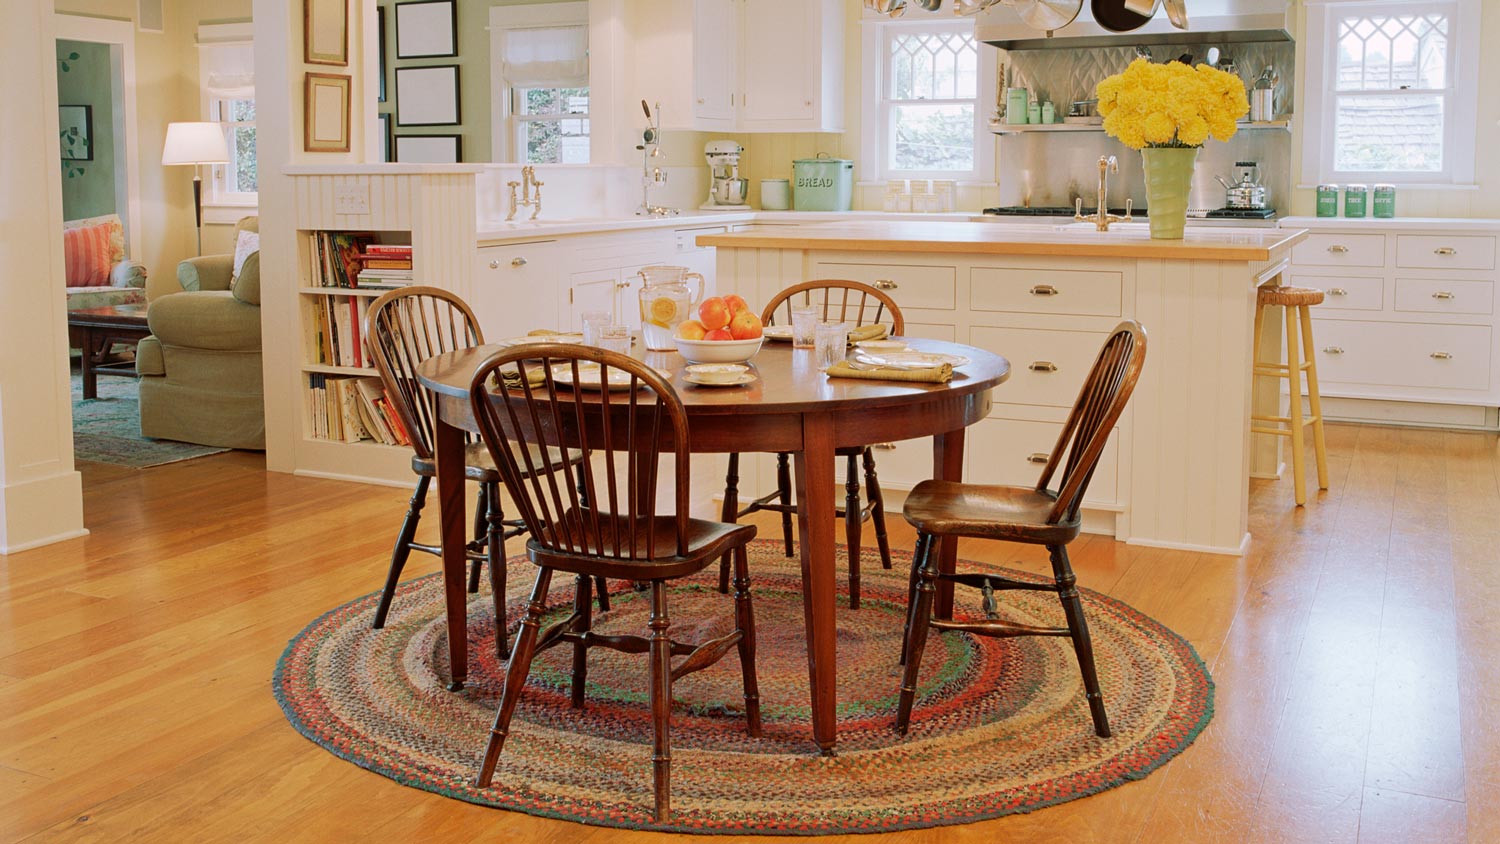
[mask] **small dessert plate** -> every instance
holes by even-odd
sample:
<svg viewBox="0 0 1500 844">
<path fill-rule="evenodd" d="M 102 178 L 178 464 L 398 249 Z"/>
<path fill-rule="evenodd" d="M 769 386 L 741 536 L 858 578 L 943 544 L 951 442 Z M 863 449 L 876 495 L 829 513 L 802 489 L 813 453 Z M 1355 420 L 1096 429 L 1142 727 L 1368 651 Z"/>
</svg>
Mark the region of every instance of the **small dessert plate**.
<svg viewBox="0 0 1500 844">
<path fill-rule="evenodd" d="M 575 385 L 571 365 L 558 365 L 553 368 L 553 380 L 558 384 L 564 386 L 575 386 L 582 389 L 602 389 L 600 369 L 597 365 L 580 365 L 578 378 Z M 632 378 L 631 373 L 617 368 L 610 368 L 608 379 L 608 390 L 629 390 Z M 659 369 L 655 370 L 665 378 L 670 379 L 671 373 Z"/>
<path fill-rule="evenodd" d="M 683 380 L 688 383 L 708 387 L 736 387 L 748 385 L 758 380 L 757 376 L 752 373 L 743 372 L 733 380 L 705 380 L 690 373 L 684 373 Z"/>
<path fill-rule="evenodd" d="M 748 367 L 742 364 L 693 364 L 684 368 L 685 374 L 693 378 L 695 383 L 719 383 L 732 384 L 741 383 L 741 379 L 748 371 Z"/>
<path fill-rule="evenodd" d="M 874 353 L 863 351 L 856 353 L 856 361 L 870 365 L 916 369 L 934 368 L 946 363 L 956 368 L 971 363 L 969 358 L 962 356 L 913 351 Z"/>
</svg>

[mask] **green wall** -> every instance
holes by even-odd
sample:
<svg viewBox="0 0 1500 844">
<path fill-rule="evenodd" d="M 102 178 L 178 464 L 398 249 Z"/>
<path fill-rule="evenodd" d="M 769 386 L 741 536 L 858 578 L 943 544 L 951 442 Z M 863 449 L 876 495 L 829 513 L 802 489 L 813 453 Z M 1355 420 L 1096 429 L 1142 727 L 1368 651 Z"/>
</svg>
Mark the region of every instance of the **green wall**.
<svg viewBox="0 0 1500 844">
<path fill-rule="evenodd" d="M 64 218 L 71 220 L 116 212 L 111 48 L 104 44 L 58 40 L 56 46 L 58 62 L 58 101 L 60 105 L 88 105 L 92 107 L 93 160 L 64 161 L 62 188 Z"/>
</svg>

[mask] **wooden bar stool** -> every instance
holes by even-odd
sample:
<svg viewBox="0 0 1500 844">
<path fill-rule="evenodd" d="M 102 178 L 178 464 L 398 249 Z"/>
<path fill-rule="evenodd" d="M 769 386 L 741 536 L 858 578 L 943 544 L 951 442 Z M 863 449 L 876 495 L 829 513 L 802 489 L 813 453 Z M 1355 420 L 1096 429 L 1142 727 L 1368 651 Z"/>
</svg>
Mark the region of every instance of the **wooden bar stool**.
<svg viewBox="0 0 1500 844">
<path fill-rule="evenodd" d="M 1312 425 L 1319 489 L 1328 490 L 1328 475 L 1325 440 L 1310 313 L 1310 307 L 1323 303 L 1325 293 L 1320 289 L 1268 286 L 1259 288 L 1254 321 L 1254 356 L 1253 377 L 1270 376 L 1287 379 L 1290 385 L 1290 417 L 1251 414 L 1251 431 L 1257 433 L 1291 437 L 1296 504 L 1301 507 L 1306 503 L 1305 480 L 1305 426 Z M 1282 306 L 1285 312 L 1287 362 L 1263 361 L 1260 357 L 1265 308 L 1275 305 Z M 1304 418 L 1302 402 L 1302 372 L 1306 378 L 1306 389 L 1312 415 Z M 1300 323 L 1301 351 L 1298 343 Z"/>
</svg>

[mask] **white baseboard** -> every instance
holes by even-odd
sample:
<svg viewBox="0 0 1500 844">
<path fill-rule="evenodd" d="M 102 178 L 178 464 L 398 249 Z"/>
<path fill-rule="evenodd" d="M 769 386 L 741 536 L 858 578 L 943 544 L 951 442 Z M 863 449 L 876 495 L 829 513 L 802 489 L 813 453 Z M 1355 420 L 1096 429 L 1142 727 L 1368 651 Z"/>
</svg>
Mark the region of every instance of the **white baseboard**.
<svg viewBox="0 0 1500 844">
<path fill-rule="evenodd" d="M 7 555 L 87 535 L 88 531 L 83 526 L 81 474 L 71 470 L 15 484 L 0 488 L 0 540 L 0 554 Z"/>
<path fill-rule="evenodd" d="M 1127 544 L 1148 547 L 1232 556 L 1244 556 L 1247 552 L 1251 537 L 1247 531 L 1238 546 L 1216 546 L 1155 540 L 1135 537 L 1131 537 L 1124 540 Z"/>
</svg>

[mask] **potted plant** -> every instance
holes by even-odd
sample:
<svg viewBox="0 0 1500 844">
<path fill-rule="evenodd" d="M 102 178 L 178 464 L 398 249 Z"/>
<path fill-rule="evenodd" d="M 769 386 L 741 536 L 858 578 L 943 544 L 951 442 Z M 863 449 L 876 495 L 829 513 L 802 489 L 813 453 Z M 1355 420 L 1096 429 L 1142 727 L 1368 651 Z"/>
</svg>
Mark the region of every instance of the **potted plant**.
<svg viewBox="0 0 1500 844">
<path fill-rule="evenodd" d="M 1189 192 L 1198 152 L 1210 137 L 1226 142 L 1237 132 L 1237 121 L 1250 110 L 1244 84 L 1238 76 L 1201 64 L 1195 67 L 1179 62 L 1156 64 L 1139 57 L 1122 72 L 1098 82 L 1096 94 L 1105 132 L 1131 148 L 1141 150 L 1146 183 L 1147 207 L 1151 238 L 1182 239 Z"/>
</svg>

